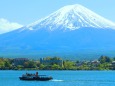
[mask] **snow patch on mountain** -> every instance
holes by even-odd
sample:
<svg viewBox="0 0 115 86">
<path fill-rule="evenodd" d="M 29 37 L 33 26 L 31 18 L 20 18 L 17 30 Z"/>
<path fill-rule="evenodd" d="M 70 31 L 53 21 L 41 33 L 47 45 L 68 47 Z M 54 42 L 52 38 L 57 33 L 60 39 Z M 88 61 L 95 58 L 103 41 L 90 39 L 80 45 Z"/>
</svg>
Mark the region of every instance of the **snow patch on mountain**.
<svg viewBox="0 0 115 86">
<path fill-rule="evenodd" d="M 101 28 L 105 29 L 103 28 L 110 28 L 115 29 L 115 24 L 112 22 L 104 18 L 88 9 L 78 4 L 74 5 L 71 5 L 65 6 L 57 11 L 44 18 L 41 19 L 25 27 L 29 29 L 29 30 L 33 30 L 43 28 L 47 28 L 51 30 L 54 30 L 58 28 L 59 29 L 64 28 L 68 29 L 73 30 L 85 27 Z"/>
</svg>

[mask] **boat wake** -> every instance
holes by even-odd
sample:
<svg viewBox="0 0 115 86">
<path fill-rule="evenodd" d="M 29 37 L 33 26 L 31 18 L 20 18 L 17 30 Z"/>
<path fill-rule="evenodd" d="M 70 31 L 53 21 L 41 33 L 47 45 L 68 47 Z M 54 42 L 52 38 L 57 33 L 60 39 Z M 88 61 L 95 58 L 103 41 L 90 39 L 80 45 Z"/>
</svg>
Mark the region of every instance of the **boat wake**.
<svg viewBox="0 0 115 86">
<path fill-rule="evenodd" d="M 57 79 L 53 79 L 50 81 L 57 82 L 100 82 L 102 83 L 107 82 L 105 83 L 109 82 L 107 83 L 111 82 L 115 82 L 115 80 L 61 80 Z"/>
<path fill-rule="evenodd" d="M 64 80 L 63 80 L 54 79 L 50 81 L 59 82 L 65 81 Z"/>
</svg>

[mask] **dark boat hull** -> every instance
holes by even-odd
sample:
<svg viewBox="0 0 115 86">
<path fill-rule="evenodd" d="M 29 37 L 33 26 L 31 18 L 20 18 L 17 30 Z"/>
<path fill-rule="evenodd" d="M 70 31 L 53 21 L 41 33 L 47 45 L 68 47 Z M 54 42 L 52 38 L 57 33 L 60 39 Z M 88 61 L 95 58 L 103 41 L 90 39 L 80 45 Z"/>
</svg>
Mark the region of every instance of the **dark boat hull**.
<svg viewBox="0 0 115 86">
<path fill-rule="evenodd" d="M 54 79 L 51 77 L 29 77 L 31 78 L 27 77 L 20 77 L 19 76 L 20 80 L 32 81 L 36 80 L 37 81 L 46 81 Z"/>
</svg>

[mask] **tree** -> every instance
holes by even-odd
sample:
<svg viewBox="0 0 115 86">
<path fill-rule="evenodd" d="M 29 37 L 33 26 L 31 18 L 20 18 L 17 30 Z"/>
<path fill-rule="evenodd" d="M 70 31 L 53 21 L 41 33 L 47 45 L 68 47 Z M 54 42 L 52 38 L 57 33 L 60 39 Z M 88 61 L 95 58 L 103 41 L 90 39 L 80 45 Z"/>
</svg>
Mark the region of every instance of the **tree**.
<svg viewBox="0 0 115 86">
<path fill-rule="evenodd" d="M 23 69 L 23 66 L 21 65 L 17 65 L 17 69 L 19 70 Z"/>
<path fill-rule="evenodd" d="M 36 68 L 37 67 L 35 62 L 33 61 L 29 61 L 29 63 L 28 67 L 31 68 Z"/>
<path fill-rule="evenodd" d="M 99 60 L 101 64 L 103 63 L 107 63 L 105 62 L 110 63 L 112 61 L 109 57 L 105 56 L 101 56 L 98 60 Z"/>
<path fill-rule="evenodd" d="M 0 68 L 3 68 L 4 66 L 4 62 L 0 61 Z"/>
<path fill-rule="evenodd" d="M 104 64 L 100 64 L 98 67 L 99 70 L 109 70 L 110 68 L 110 64 L 108 63 L 102 63 Z"/>
<path fill-rule="evenodd" d="M 75 67 L 75 63 L 70 61 L 64 61 L 64 69 L 68 69 L 66 70 L 70 69 L 74 69 Z"/>
<path fill-rule="evenodd" d="M 10 62 L 7 60 L 6 62 L 5 60 L 4 66 L 8 68 L 12 67 L 11 66 Z"/>
<path fill-rule="evenodd" d="M 29 66 L 29 62 L 25 62 L 24 65 L 25 68 L 28 68 Z"/>
<path fill-rule="evenodd" d="M 45 65 L 41 64 L 40 63 L 39 69 L 44 69 L 45 67 Z"/>
<path fill-rule="evenodd" d="M 0 68 L 4 68 L 4 59 L 2 58 L 0 58 Z"/>
<path fill-rule="evenodd" d="M 60 66 L 56 64 L 53 64 L 51 68 L 51 69 L 55 70 L 60 69 Z"/>
<path fill-rule="evenodd" d="M 27 61 L 29 62 L 25 62 L 24 65 L 25 68 L 36 68 L 37 67 L 35 62 L 33 61 Z"/>
</svg>

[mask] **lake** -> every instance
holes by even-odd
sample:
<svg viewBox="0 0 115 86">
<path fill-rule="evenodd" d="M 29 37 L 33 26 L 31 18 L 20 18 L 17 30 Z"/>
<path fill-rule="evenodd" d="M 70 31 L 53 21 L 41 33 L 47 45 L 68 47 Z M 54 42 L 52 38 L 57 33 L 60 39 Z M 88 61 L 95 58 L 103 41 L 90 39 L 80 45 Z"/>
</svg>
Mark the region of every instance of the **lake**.
<svg viewBox="0 0 115 86">
<path fill-rule="evenodd" d="M 40 75 L 49 75 L 53 77 L 54 79 L 50 81 L 23 81 L 19 80 L 19 76 L 21 76 L 21 75 L 26 73 L 26 72 L 30 73 L 34 73 L 37 71 L 33 70 L 35 71 L 25 71 L 27 70 L 22 71 L 4 70 L 0 70 L 0 86 L 115 86 L 115 71 L 45 71 L 47 70 L 42 71 L 38 71 Z"/>
</svg>

